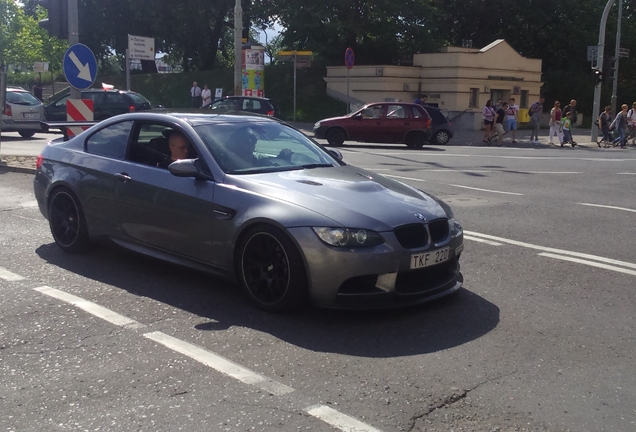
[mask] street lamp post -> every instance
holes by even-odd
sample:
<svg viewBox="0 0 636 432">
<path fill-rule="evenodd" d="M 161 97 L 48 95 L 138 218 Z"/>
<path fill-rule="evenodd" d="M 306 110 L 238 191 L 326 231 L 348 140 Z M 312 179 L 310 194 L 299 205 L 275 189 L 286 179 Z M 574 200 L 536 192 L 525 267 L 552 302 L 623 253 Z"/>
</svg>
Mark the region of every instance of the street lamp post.
<svg viewBox="0 0 636 432">
<path fill-rule="evenodd" d="M 236 0 L 235 4 L 234 17 L 234 57 L 234 96 L 241 96 L 242 83 L 242 79 L 241 75 L 242 71 L 242 32 L 243 28 L 242 24 L 243 18 L 243 13 L 241 5 L 241 0 Z"/>
<path fill-rule="evenodd" d="M 606 24 L 610 10 L 615 0 L 609 0 L 604 9 L 601 20 L 599 30 L 599 35 L 597 55 L 597 67 L 602 66 L 603 62 L 604 51 L 605 33 Z M 598 138 L 598 127 L 596 123 L 596 120 L 600 114 L 600 108 L 601 90 L 602 82 L 597 82 L 594 93 L 593 110 L 592 116 L 591 141 L 596 142 Z"/>
</svg>

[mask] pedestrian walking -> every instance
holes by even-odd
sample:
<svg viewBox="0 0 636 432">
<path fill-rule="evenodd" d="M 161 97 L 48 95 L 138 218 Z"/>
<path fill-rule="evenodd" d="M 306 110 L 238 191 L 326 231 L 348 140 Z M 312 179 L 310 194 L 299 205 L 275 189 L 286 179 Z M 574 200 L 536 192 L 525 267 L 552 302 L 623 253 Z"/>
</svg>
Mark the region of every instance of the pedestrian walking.
<svg viewBox="0 0 636 432">
<path fill-rule="evenodd" d="M 618 113 L 610 125 L 610 130 L 614 130 L 618 131 L 619 136 L 612 141 L 612 144 L 615 146 L 619 145 L 623 149 L 627 148 L 626 147 L 627 117 L 628 105 L 624 103 L 621 107 L 621 112 Z"/>
<path fill-rule="evenodd" d="M 503 125 L 506 117 L 506 111 L 508 107 L 508 103 L 502 102 L 502 106 L 497 109 L 496 114 L 495 122 L 494 127 L 495 125 L 495 131 L 491 135 L 488 140 L 488 145 L 491 145 L 492 140 L 497 137 L 497 141 L 498 147 L 502 145 L 503 136 L 505 133 Z"/>
<path fill-rule="evenodd" d="M 506 132 L 511 132 L 512 143 L 516 143 L 515 136 L 516 131 L 517 127 L 517 119 L 519 107 L 515 102 L 516 102 L 514 98 L 510 98 L 509 101 L 508 107 L 506 111 L 506 129 L 505 127 Z"/>
<path fill-rule="evenodd" d="M 568 112 L 562 122 L 563 126 L 563 132 L 564 138 L 561 143 L 561 147 L 568 143 L 574 148 L 577 144 L 573 139 L 571 132 L 572 124 L 571 117 L 572 119 L 572 113 Z"/>
<path fill-rule="evenodd" d="M 200 108 L 201 106 L 201 88 L 198 86 L 196 81 L 194 81 L 192 86 L 190 90 L 191 98 L 191 106 L 194 108 Z"/>
<path fill-rule="evenodd" d="M 556 136 L 558 140 L 558 143 L 562 143 L 563 141 L 562 122 L 561 124 L 562 116 L 562 112 L 560 107 L 560 103 L 557 99 L 554 104 L 554 105 L 550 112 L 549 132 L 548 143 L 553 145 L 552 138 L 554 136 Z"/>
<path fill-rule="evenodd" d="M 572 99 L 568 105 L 563 109 L 563 116 L 567 115 L 568 111 L 572 113 L 571 117 L 572 127 L 576 126 L 578 118 L 577 107 L 577 101 L 573 99 Z"/>
<path fill-rule="evenodd" d="M 493 102 L 489 99 L 486 103 L 482 110 L 482 115 L 485 127 L 485 132 L 483 137 L 481 141 L 485 143 L 489 142 L 490 137 L 494 129 L 494 123 L 496 112 L 493 106 Z"/>
<path fill-rule="evenodd" d="M 543 103 L 545 102 L 545 98 L 542 96 L 540 96 L 539 100 L 531 105 L 528 111 L 528 114 L 530 118 L 530 122 L 532 130 L 531 132 L 530 143 L 538 144 L 539 142 L 538 136 L 540 128 L 540 122 L 542 117 L 543 107 Z"/>
<path fill-rule="evenodd" d="M 611 106 L 607 105 L 605 108 L 603 114 L 602 112 L 597 121 L 597 122 L 602 132 L 602 138 L 597 143 L 600 148 L 602 143 L 605 149 L 609 147 L 612 140 L 609 127 L 611 123 Z"/>
</svg>

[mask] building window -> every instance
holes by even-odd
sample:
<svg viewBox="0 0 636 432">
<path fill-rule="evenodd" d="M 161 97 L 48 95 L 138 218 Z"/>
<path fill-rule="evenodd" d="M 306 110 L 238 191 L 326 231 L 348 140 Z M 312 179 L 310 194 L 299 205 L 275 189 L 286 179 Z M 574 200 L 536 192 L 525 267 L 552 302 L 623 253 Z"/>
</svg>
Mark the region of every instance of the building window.
<svg viewBox="0 0 636 432">
<path fill-rule="evenodd" d="M 471 88 L 470 91 L 470 95 L 469 106 L 470 108 L 474 108 L 479 106 L 478 95 L 479 97 L 479 89 L 477 88 Z"/>
<path fill-rule="evenodd" d="M 520 107 L 527 108 L 529 107 L 529 91 L 527 90 L 522 90 L 521 93 L 520 103 Z"/>
</svg>

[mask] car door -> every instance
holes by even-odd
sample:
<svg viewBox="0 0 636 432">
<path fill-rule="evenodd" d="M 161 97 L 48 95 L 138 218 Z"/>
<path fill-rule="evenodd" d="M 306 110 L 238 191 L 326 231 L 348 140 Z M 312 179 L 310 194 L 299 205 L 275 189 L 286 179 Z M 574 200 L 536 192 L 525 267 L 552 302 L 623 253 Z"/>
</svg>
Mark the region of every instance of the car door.
<svg viewBox="0 0 636 432">
<path fill-rule="evenodd" d="M 383 104 L 372 104 L 367 107 L 358 114 L 355 119 L 352 118 L 349 135 L 351 139 L 359 141 L 374 142 L 382 142 L 384 137 L 382 132 L 383 118 L 385 111 Z"/>
<path fill-rule="evenodd" d="M 118 210 L 118 226 L 124 235 L 140 243 L 150 245 L 191 258 L 203 261 L 210 261 L 213 227 L 215 181 L 205 180 L 186 177 L 177 177 L 171 174 L 168 169 L 159 167 L 155 162 L 140 159 L 134 148 L 140 146 L 148 148 L 152 146 L 151 141 L 162 137 L 174 128 L 161 123 L 137 122 L 131 135 L 126 160 L 111 173 L 118 179 L 114 192 Z M 189 139 L 193 152 L 188 157 L 196 158 L 199 150 L 195 148 L 193 140 Z M 185 131 L 179 131 L 186 136 Z"/>
<path fill-rule="evenodd" d="M 66 121 L 66 102 L 69 96 L 67 95 L 51 103 L 45 107 L 45 114 L 46 120 L 50 122 L 59 121 Z"/>
<path fill-rule="evenodd" d="M 402 104 L 386 104 L 386 113 L 383 119 L 382 130 L 381 134 L 383 142 L 396 143 L 404 142 L 407 133 L 414 128 L 411 110 L 406 106 Z"/>
</svg>

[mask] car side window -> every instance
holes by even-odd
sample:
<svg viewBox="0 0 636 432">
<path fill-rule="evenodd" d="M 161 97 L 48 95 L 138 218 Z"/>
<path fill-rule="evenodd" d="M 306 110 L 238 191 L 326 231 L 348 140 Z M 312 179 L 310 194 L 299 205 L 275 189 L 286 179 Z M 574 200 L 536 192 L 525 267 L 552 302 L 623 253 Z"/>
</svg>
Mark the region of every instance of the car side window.
<svg viewBox="0 0 636 432">
<path fill-rule="evenodd" d="M 123 160 L 125 156 L 129 137 L 133 122 L 131 121 L 125 121 L 106 127 L 91 135 L 86 141 L 86 152 L 97 155 Z"/>
<path fill-rule="evenodd" d="M 402 105 L 388 105 L 387 108 L 387 118 L 399 119 L 408 118 L 408 114 Z"/>
<path fill-rule="evenodd" d="M 68 96 L 62 98 L 56 102 L 55 101 L 55 106 L 58 107 L 66 107 L 66 103 L 68 98 Z"/>
<path fill-rule="evenodd" d="M 382 117 L 382 106 L 378 105 L 376 105 L 363 110 L 361 114 L 363 119 L 378 119 Z"/>
<path fill-rule="evenodd" d="M 173 147 L 170 146 L 170 136 L 177 131 L 171 127 L 160 123 L 145 123 L 139 123 L 131 141 L 131 146 L 127 158 L 131 161 L 161 168 L 167 168 L 169 164 L 178 159 L 196 159 L 198 155 L 189 139 L 173 141 Z M 183 133 L 180 134 L 185 137 Z"/>
<path fill-rule="evenodd" d="M 411 107 L 413 116 L 413 118 L 419 119 L 424 117 L 423 113 L 416 107 Z"/>
</svg>

